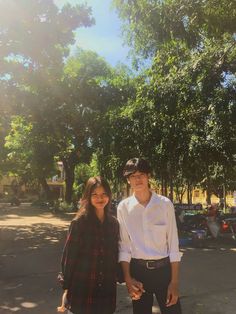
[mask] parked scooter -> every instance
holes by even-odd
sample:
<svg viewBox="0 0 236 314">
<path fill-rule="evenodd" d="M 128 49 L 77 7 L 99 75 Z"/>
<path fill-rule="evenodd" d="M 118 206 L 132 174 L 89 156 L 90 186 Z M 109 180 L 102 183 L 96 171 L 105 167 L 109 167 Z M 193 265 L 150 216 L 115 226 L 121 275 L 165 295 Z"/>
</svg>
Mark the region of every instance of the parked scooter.
<svg viewBox="0 0 236 314">
<path fill-rule="evenodd" d="M 195 214 L 197 215 L 184 216 L 183 219 L 179 219 L 179 217 L 177 217 L 177 224 L 179 231 L 183 233 L 188 234 L 192 244 L 195 247 L 203 247 L 207 238 L 209 231 L 206 223 L 206 219 L 205 215 L 199 214 Z"/>
<path fill-rule="evenodd" d="M 221 220 L 221 233 L 220 233 L 222 237 L 230 238 L 234 240 L 236 240 L 236 217 L 231 217 L 223 216 Z"/>
<path fill-rule="evenodd" d="M 203 247 L 206 245 L 206 241 L 211 239 L 215 240 L 222 239 L 232 239 L 236 241 L 236 214 L 221 214 L 217 210 L 216 211 L 213 204 L 213 210 L 210 205 L 206 214 L 197 214 L 193 215 L 191 214 L 179 215 L 182 213 L 176 213 L 176 217 L 177 225 L 179 232 L 183 234 L 187 234 L 193 246 L 198 247 Z"/>
<path fill-rule="evenodd" d="M 16 197 L 15 196 L 10 199 L 11 206 L 15 206 L 13 205 L 17 206 L 20 206 L 21 203 L 20 200 Z"/>
</svg>

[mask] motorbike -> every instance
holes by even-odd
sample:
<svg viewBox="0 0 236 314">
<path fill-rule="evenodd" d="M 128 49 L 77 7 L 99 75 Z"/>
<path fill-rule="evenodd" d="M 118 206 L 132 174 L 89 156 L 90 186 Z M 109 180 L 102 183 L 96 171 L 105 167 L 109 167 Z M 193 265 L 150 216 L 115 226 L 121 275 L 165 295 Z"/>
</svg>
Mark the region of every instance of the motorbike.
<svg viewBox="0 0 236 314">
<path fill-rule="evenodd" d="M 231 239 L 236 240 L 236 216 L 229 216 L 225 215 L 227 216 L 222 217 L 221 224 L 221 228 L 220 233 L 222 237 L 233 238 Z"/>
<path fill-rule="evenodd" d="M 21 203 L 20 200 L 16 197 L 15 196 L 11 198 L 10 201 L 11 206 L 15 206 L 13 205 L 17 206 L 20 206 Z"/>
<path fill-rule="evenodd" d="M 191 239 L 191 244 L 195 247 L 203 247 L 209 234 L 208 225 L 207 227 L 205 216 L 202 214 L 197 214 L 193 215 L 185 215 L 183 220 L 181 223 L 179 219 L 177 219 L 177 225 L 180 233 L 185 234 L 187 234 L 189 239 Z"/>
<path fill-rule="evenodd" d="M 236 241 L 236 217 L 231 217 L 226 214 L 221 216 L 220 216 L 215 219 L 211 219 L 211 217 L 207 217 L 206 215 L 202 215 L 196 219 L 194 224 L 192 224 L 188 227 L 193 237 L 193 243 L 197 246 L 199 241 L 199 245 L 202 245 L 206 239 L 212 239 L 216 240 L 221 239 L 231 239 Z"/>
</svg>

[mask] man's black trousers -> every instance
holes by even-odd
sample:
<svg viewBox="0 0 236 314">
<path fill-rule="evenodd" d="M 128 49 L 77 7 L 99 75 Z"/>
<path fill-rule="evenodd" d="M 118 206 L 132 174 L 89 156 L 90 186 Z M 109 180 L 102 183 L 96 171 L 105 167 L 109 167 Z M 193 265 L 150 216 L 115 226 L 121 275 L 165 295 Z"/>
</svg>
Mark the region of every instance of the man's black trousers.
<svg viewBox="0 0 236 314">
<path fill-rule="evenodd" d="M 148 269 L 144 266 L 139 264 L 134 260 L 131 260 L 130 266 L 131 276 L 137 280 L 143 283 L 145 291 L 140 299 L 136 301 L 132 301 L 133 305 L 133 314 L 152 314 L 153 295 L 155 295 L 162 314 L 181 314 L 181 308 L 179 299 L 176 304 L 169 307 L 166 306 L 167 292 L 168 286 L 170 282 L 171 276 L 171 268 L 170 263 L 156 269 Z"/>
</svg>

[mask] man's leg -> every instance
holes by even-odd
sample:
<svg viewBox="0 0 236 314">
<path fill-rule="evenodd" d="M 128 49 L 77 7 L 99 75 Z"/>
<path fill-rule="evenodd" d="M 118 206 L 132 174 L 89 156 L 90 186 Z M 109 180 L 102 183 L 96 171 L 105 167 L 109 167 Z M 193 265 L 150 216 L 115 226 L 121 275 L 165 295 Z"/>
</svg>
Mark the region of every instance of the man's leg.
<svg viewBox="0 0 236 314">
<path fill-rule="evenodd" d="M 133 314 L 152 314 L 153 296 L 153 294 L 152 293 L 144 292 L 142 296 L 139 300 L 132 301 L 133 309 Z"/>
</svg>

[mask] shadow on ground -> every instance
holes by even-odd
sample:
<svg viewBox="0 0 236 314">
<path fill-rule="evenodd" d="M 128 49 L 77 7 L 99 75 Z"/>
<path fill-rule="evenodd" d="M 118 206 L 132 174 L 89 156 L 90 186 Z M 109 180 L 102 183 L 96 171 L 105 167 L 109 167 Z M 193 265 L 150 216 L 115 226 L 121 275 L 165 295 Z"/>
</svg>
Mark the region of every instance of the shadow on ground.
<svg viewBox="0 0 236 314">
<path fill-rule="evenodd" d="M 56 313 L 56 303 L 61 293 L 61 288 L 57 281 L 57 274 L 60 269 L 60 258 L 69 223 L 74 216 L 61 213 L 59 214 L 53 214 L 40 209 L 27 206 L 13 207 L 1 206 L 0 213 L 0 314 L 17 313 L 28 313 L 32 314 L 41 313 L 47 314 L 52 313 Z"/>
<path fill-rule="evenodd" d="M 69 223 L 74 218 L 74 213 L 57 214 L 21 205 L 17 208 L 0 208 L 0 314 L 51 314 L 56 313 L 56 308 L 60 302 L 62 292 L 56 278 L 60 267 L 60 259 Z M 236 304 L 236 275 L 235 271 L 236 259 L 236 244 L 222 241 L 209 241 L 201 248 L 190 246 L 182 247 L 183 257 L 181 264 L 180 284 L 181 300 L 184 314 L 231 314 L 235 312 Z M 132 313 L 131 303 L 124 285 L 118 285 L 117 306 L 116 313 L 128 314 Z M 156 305 L 153 309 L 153 313 L 160 313 Z"/>
</svg>

